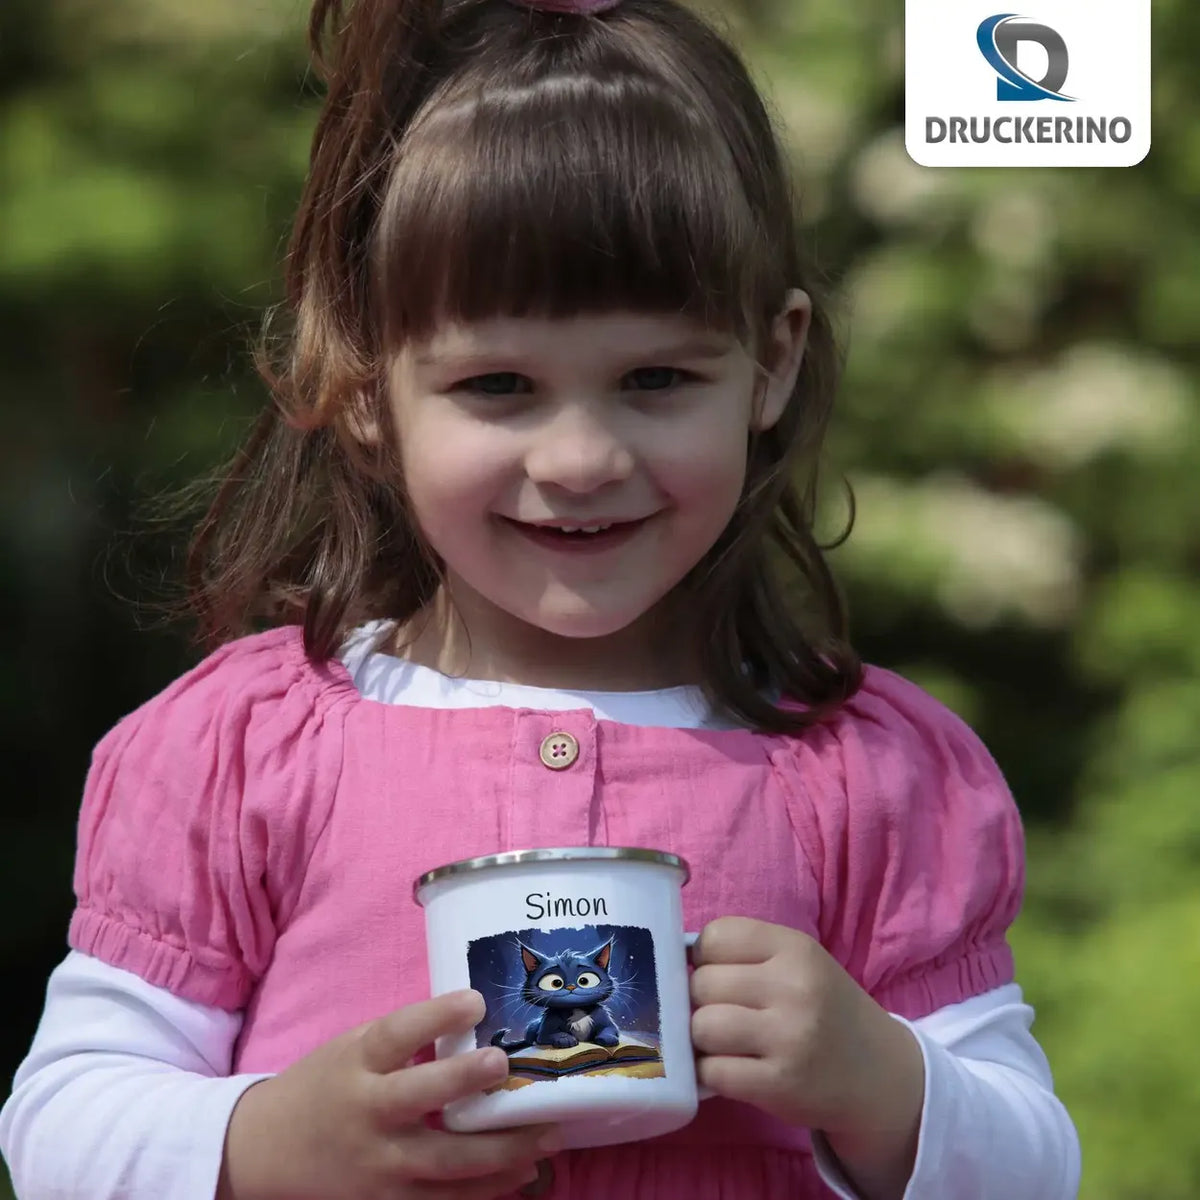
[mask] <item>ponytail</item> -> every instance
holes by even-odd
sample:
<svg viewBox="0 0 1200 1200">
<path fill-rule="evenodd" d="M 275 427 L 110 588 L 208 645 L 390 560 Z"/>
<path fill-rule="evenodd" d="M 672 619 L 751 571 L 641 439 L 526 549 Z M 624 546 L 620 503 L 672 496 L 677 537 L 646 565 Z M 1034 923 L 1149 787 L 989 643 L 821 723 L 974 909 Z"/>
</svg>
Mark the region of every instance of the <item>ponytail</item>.
<svg viewBox="0 0 1200 1200">
<path fill-rule="evenodd" d="M 286 296 L 295 321 L 290 401 L 295 405 L 312 405 L 310 412 L 292 411 L 285 415 L 301 423 L 333 417 L 377 375 L 380 331 L 370 300 L 370 241 L 392 164 L 394 150 L 407 125 L 428 94 L 433 80 L 442 0 L 315 0 L 309 24 L 309 42 L 314 68 L 326 87 L 326 98 L 314 131 L 309 170 L 286 259 Z"/>
</svg>

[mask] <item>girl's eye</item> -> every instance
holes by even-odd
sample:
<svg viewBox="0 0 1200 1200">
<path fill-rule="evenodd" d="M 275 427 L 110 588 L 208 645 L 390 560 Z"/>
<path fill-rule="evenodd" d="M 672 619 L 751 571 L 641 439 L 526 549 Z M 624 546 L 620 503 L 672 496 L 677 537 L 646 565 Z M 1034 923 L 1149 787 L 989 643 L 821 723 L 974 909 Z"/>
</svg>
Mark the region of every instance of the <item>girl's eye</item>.
<svg viewBox="0 0 1200 1200">
<path fill-rule="evenodd" d="M 548 974 L 540 979 L 537 986 L 541 990 L 549 992 L 560 990 L 565 986 L 565 981 L 560 975 L 554 974 Z"/>
<path fill-rule="evenodd" d="M 675 368 L 663 367 L 647 367 L 634 370 L 626 376 L 626 380 L 635 390 L 652 391 L 667 390 L 685 381 L 688 377 L 686 373 Z"/>
<path fill-rule="evenodd" d="M 590 972 L 584 972 L 578 977 L 576 987 L 583 989 L 591 989 L 597 987 L 601 982 L 600 978 L 597 974 Z"/>
<path fill-rule="evenodd" d="M 491 396 L 506 396 L 529 393 L 532 389 L 530 382 L 527 378 L 514 372 L 494 372 L 466 379 L 455 385 L 455 390 L 464 390 Z"/>
</svg>

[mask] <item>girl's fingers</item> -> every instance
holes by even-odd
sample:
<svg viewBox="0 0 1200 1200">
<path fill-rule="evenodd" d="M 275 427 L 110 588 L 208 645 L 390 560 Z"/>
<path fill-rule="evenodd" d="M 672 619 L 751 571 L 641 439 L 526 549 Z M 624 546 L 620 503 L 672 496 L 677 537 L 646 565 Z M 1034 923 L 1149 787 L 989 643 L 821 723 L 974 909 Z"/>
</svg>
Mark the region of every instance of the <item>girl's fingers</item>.
<svg viewBox="0 0 1200 1200">
<path fill-rule="evenodd" d="M 706 926 L 692 951 L 692 962 L 698 967 L 709 963 L 744 964 L 760 964 L 768 961 L 783 948 L 789 937 L 796 936 L 794 931 L 747 917 L 730 916 L 717 919 Z"/>
<path fill-rule="evenodd" d="M 698 968 L 693 972 L 690 982 L 690 992 L 693 1005 L 698 1008 L 708 1005 L 731 1004 L 753 1009 L 767 1008 L 771 998 L 764 994 L 762 968 L 742 965 L 710 964 Z"/>
<path fill-rule="evenodd" d="M 761 1013 L 741 1006 L 716 1003 L 699 1009 L 692 1016 L 692 1041 L 697 1050 L 704 1055 L 761 1056 L 767 1052 L 769 1039 Z"/>
<path fill-rule="evenodd" d="M 708 1056 L 699 1058 L 697 1065 L 697 1077 L 700 1083 L 724 1098 L 764 1107 L 772 1096 L 773 1080 L 770 1068 L 760 1058 L 729 1056 Z"/>
<path fill-rule="evenodd" d="M 554 1127 L 535 1127 L 475 1134 L 456 1134 L 420 1126 L 403 1135 L 400 1144 L 406 1174 L 424 1181 L 441 1181 L 474 1180 L 493 1175 L 525 1170 L 531 1178 L 531 1164 L 560 1150 L 561 1141 Z"/>
<path fill-rule="evenodd" d="M 423 1063 L 392 1072 L 380 1081 L 379 1098 L 382 1124 L 388 1128 L 398 1129 L 442 1108 L 453 1101 L 476 1094 L 500 1083 L 508 1075 L 508 1058 L 504 1051 L 492 1046 L 436 1061 Z"/>
<path fill-rule="evenodd" d="M 468 990 L 450 993 L 400 1009 L 371 1023 L 362 1032 L 360 1042 L 364 1065 L 372 1072 L 384 1074 L 404 1068 L 411 1059 L 441 1036 L 469 1031 L 483 1019 L 486 1010 L 483 997 L 477 992 Z"/>
</svg>

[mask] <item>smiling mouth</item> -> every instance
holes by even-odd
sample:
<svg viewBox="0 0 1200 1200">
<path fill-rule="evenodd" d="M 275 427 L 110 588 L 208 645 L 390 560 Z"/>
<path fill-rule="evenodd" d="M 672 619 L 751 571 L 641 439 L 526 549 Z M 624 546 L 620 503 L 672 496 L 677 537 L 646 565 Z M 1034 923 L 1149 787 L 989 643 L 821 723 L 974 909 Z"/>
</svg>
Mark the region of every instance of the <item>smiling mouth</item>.
<svg viewBox="0 0 1200 1200">
<path fill-rule="evenodd" d="M 525 538 L 539 545 L 566 551 L 583 551 L 607 549 L 627 540 L 645 525 L 649 518 L 635 520 L 582 525 L 568 524 L 534 524 L 503 517 L 504 523 L 519 533 Z"/>
</svg>

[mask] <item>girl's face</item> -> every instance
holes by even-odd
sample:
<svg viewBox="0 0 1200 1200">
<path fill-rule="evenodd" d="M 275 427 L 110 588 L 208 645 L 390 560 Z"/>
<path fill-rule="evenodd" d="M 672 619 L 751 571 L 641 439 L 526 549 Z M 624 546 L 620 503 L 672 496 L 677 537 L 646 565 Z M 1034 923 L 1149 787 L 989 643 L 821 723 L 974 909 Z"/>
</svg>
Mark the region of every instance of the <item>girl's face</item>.
<svg viewBox="0 0 1200 1200">
<path fill-rule="evenodd" d="M 707 331 L 688 318 L 619 312 L 571 319 L 507 318 L 444 326 L 428 339 L 405 347 L 394 361 L 390 398 L 409 500 L 424 534 L 447 568 L 450 591 L 474 639 L 512 618 L 558 638 L 601 639 L 626 629 L 656 606 L 706 554 L 729 522 L 743 489 L 749 431 L 778 421 L 795 383 L 808 319 L 808 299 L 797 292 L 778 321 L 766 375 L 736 339 Z"/>
</svg>

